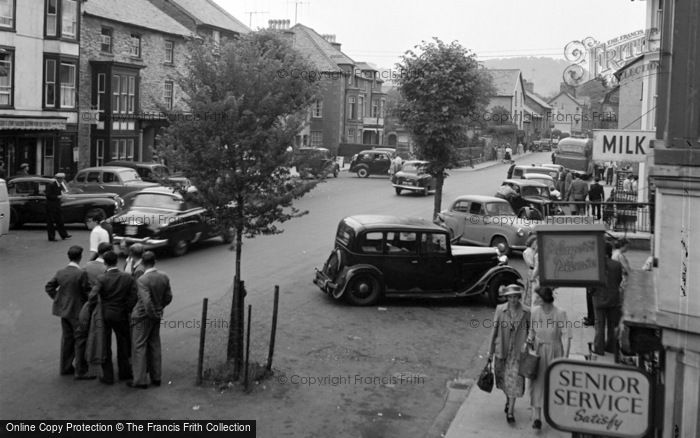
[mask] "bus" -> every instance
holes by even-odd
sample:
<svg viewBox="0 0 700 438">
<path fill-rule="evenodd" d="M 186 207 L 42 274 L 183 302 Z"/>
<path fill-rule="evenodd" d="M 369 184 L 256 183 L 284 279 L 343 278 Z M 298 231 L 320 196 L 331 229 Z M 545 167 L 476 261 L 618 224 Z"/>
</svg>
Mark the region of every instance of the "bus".
<svg viewBox="0 0 700 438">
<path fill-rule="evenodd" d="M 584 138 L 574 138 L 568 137 L 559 141 L 554 164 L 560 164 L 574 174 L 578 174 L 585 179 L 592 176 L 594 168 L 592 157 L 592 150 L 593 148 L 592 139 Z"/>
</svg>

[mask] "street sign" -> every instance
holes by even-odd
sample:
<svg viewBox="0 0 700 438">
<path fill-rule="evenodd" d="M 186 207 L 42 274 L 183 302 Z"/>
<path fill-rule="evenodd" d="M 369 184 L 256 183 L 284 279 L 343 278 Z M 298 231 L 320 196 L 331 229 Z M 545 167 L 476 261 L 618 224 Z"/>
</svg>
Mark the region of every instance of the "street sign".
<svg viewBox="0 0 700 438">
<path fill-rule="evenodd" d="M 655 131 L 603 130 L 593 130 L 593 152 L 592 156 L 593 160 L 608 161 L 646 162 L 646 154 L 647 154 L 651 146 L 651 141 L 655 139 Z"/>
<path fill-rule="evenodd" d="M 546 372 L 545 379 L 545 399 L 544 410 L 546 421 L 558 430 L 614 437 L 624 437 L 628 438 L 645 436 L 652 426 L 652 384 L 648 375 L 636 368 L 625 366 L 576 360 L 560 359 L 551 363 Z"/>
<path fill-rule="evenodd" d="M 537 225 L 534 230 L 537 237 L 538 251 L 539 281 L 540 285 L 555 287 L 563 286 L 578 287 L 593 287 L 605 284 L 605 265 L 604 238 L 605 226 L 600 224 L 586 225 L 582 221 L 577 225 Z"/>
</svg>

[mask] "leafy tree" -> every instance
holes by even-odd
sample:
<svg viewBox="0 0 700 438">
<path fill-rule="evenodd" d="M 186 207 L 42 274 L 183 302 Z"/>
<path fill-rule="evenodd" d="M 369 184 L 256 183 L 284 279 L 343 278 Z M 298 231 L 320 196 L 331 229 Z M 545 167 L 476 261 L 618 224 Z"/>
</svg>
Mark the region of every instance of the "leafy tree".
<svg viewBox="0 0 700 438">
<path fill-rule="evenodd" d="M 225 231 L 235 229 L 235 278 L 227 358 L 233 360 L 235 377 L 240 373 L 243 354 L 243 327 L 244 291 L 242 286 L 241 263 L 243 238 L 282 232 L 278 224 L 307 213 L 293 207 L 292 201 L 310 190 L 315 184 L 291 178 L 289 169 L 290 155 L 288 149 L 303 125 L 309 106 L 317 98 L 318 84 L 303 75 L 285 74 L 294 71 L 313 71 L 306 62 L 284 39 L 272 32 L 255 32 L 220 46 L 200 41 L 190 42 L 186 72 L 179 82 L 191 111 L 184 117 L 179 117 L 165 132 L 161 138 L 159 152 L 172 165 L 182 170 L 198 189 L 196 193 L 186 195 L 195 197 L 204 205 L 211 217 Z"/>
<path fill-rule="evenodd" d="M 494 126 L 500 126 L 512 124 L 510 112 L 506 108 L 502 106 L 494 106 L 490 112 L 490 116 L 489 125 Z"/>
<path fill-rule="evenodd" d="M 408 73 L 397 80 L 403 99 L 400 103 L 399 116 L 401 121 L 411 133 L 416 144 L 416 154 L 418 158 L 429 161 L 428 172 L 436 178 L 436 188 L 433 217 L 435 218 L 441 209 L 442 192 L 446 170 L 454 166 L 458 159 L 456 149 L 461 145 L 466 143 L 466 126 L 485 108 L 490 96 L 494 94 L 491 79 L 486 70 L 480 67 L 473 54 L 456 42 L 446 44 L 437 38 L 431 43 L 424 42 L 414 48 L 418 53 L 411 50 L 406 52 L 397 68 Z"/>
</svg>

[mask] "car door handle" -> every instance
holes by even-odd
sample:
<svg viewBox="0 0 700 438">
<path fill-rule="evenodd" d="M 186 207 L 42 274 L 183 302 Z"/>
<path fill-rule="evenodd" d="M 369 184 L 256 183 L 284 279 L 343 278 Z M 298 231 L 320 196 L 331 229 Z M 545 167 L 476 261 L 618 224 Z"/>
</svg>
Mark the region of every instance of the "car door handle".
<svg viewBox="0 0 700 438">
<path fill-rule="evenodd" d="M 413 264 L 417 264 L 420 262 L 417 260 L 412 260 L 411 263 Z"/>
<path fill-rule="evenodd" d="M 452 260 L 448 260 L 444 263 L 448 264 L 452 264 Z"/>
</svg>

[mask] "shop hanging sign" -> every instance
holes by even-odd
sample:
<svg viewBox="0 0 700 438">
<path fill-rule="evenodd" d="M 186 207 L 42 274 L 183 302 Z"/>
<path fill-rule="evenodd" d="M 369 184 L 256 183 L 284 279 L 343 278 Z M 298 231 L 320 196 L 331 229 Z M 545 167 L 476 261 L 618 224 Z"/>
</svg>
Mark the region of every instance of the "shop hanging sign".
<svg viewBox="0 0 700 438">
<path fill-rule="evenodd" d="M 560 359 L 551 363 L 546 372 L 545 379 L 545 398 L 544 411 L 547 422 L 555 428 L 563 431 L 614 437 L 644 437 L 652 426 L 652 384 L 648 375 L 636 368 L 618 365 L 565 359 Z"/>
<path fill-rule="evenodd" d="M 593 151 L 592 156 L 593 160 L 608 161 L 646 162 L 647 153 L 651 147 L 651 141 L 655 139 L 655 131 L 612 130 L 611 130 L 593 130 Z"/>
<path fill-rule="evenodd" d="M 578 287 L 593 287 L 605 285 L 605 264 L 604 241 L 605 225 L 595 225 L 536 225 L 535 230 L 538 245 L 539 281 L 541 285 L 555 287 L 563 286 Z"/>
</svg>

